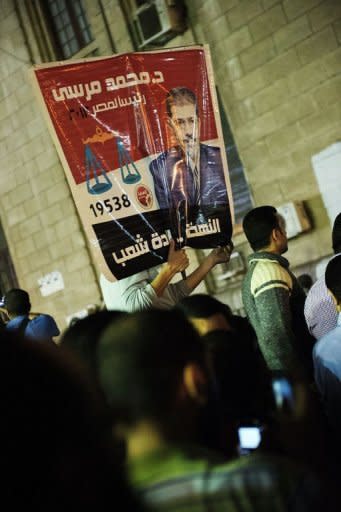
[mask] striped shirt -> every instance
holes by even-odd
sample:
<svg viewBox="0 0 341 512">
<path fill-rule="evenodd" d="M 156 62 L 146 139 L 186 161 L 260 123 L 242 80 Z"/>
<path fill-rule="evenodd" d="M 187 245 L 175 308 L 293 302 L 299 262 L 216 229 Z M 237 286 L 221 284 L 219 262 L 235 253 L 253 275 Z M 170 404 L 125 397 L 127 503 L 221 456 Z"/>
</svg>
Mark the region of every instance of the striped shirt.
<svg viewBox="0 0 341 512">
<path fill-rule="evenodd" d="M 315 339 L 319 339 L 337 326 L 337 310 L 329 293 L 325 284 L 324 276 L 320 277 L 310 289 L 305 302 L 304 313 L 306 321 L 309 331 Z"/>
<path fill-rule="evenodd" d="M 242 295 L 244 307 L 248 318 L 256 333 L 260 349 L 270 370 L 279 370 L 293 372 L 302 372 L 302 365 L 311 377 L 313 372 L 312 363 L 312 353 L 313 340 L 308 331 L 304 317 L 304 310 L 305 294 L 294 275 L 289 269 L 289 262 L 280 255 L 264 252 L 257 252 L 249 256 L 249 267 L 242 286 Z"/>
<path fill-rule="evenodd" d="M 171 512 L 307 512 L 329 510 L 318 480 L 299 465 L 282 458 L 264 455 L 252 455 L 222 464 L 210 463 L 208 459 L 189 457 L 180 451 L 163 449 L 130 461 L 128 470 L 133 487 L 150 511 Z"/>
</svg>

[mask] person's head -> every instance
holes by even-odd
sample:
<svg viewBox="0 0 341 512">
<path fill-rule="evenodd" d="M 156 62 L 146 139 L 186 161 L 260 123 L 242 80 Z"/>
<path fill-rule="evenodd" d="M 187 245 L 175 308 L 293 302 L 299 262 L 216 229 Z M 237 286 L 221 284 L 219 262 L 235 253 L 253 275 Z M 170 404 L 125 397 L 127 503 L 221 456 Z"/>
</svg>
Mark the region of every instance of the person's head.
<svg viewBox="0 0 341 512">
<path fill-rule="evenodd" d="M 151 424 L 165 437 L 189 436 L 185 426 L 192 426 L 192 419 L 206 398 L 206 378 L 203 366 L 203 351 L 198 335 L 183 315 L 178 311 L 149 311 L 135 313 L 118 320 L 106 329 L 100 338 L 98 350 L 98 368 L 102 387 L 108 403 L 117 411 L 124 427 L 134 427 L 145 421 Z"/>
<path fill-rule="evenodd" d="M 70 325 L 64 332 L 60 341 L 59 348 L 72 353 L 86 368 L 90 373 L 90 377 L 99 393 L 103 396 L 103 392 L 99 380 L 97 359 L 98 345 L 100 336 L 107 326 L 114 323 L 117 319 L 123 317 L 126 313 L 118 311 L 113 311 L 103 310 L 80 319 Z M 126 448 L 124 442 L 120 439 L 120 445 L 117 445 L 121 456 L 125 458 Z M 112 411 L 108 410 L 108 421 L 111 421 Z"/>
<path fill-rule="evenodd" d="M 76 510 L 107 506 L 108 501 L 123 499 L 124 510 L 134 510 L 135 500 L 130 499 L 131 493 L 125 480 L 122 461 L 117 458 L 113 443 L 112 426 L 106 419 L 104 399 L 96 391 L 81 368 L 71 356 L 46 344 L 36 343 L 28 339 L 22 339 L 16 334 L 6 331 L 2 333 L 0 347 L 0 395 L 2 419 L 0 425 L 0 443 L 1 453 L 0 464 L 4 496 L 9 496 L 14 509 L 20 509 L 29 503 L 37 510 L 59 510 L 71 506 Z"/>
<path fill-rule="evenodd" d="M 337 310 L 341 313 L 341 255 L 337 255 L 331 260 L 329 262 L 326 268 L 325 275 L 325 283 L 327 288 L 330 292 L 336 305 Z"/>
<path fill-rule="evenodd" d="M 264 250 L 268 252 L 272 252 L 278 254 L 282 254 L 286 252 L 288 248 L 288 244 L 284 219 L 273 206 L 262 206 L 253 209 L 247 213 L 243 220 L 243 229 L 247 239 L 251 247 L 254 251 L 259 251 Z"/>
<path fill-rule="evenodd" d="M 299 283 L 306 293 L 308 292 L 313 284 L 313 280 L 310 274 L 307 274 L 305 273 L 298 276 L 297 279 Z"/>
<path fill-rule="evenodd" d="M 30 311 L 31 307 L 29 295 L 27 292 L 21 289 L 11 289 L 5 294 L 4 299 L 4 306 L 10 318 L 15 318 L 13 317 L 24 315 L 28 315 Z"/>
<path fill-rule="evenodd" d="M 198 111 L 197 100 L 195 94 L 189 89 L 185 87 L 177 87 L 170 90 L 167 95 L 166 101 L 166 105 L 169 122 L 180 145 L 185 154 L 194 160 L 196 159 L 198 151 L 200 139 L 200 121 Z"/>
<path fill-rule="evenodd" d="M 341 253 L 341 213 L 339 213 L 336 217 L 334 221 L 332 233 L 332 243 L 333 249 L 335 254 L 340 253 Z"/>
<path fill-rule="evenodd" d="M 270 374 L 267 369 L 263 359 L 254 346 L 251 331 L 247 333 L 244 328 L 239 330 L 229 331 L 216 330 L 209 332 L 202 337 L 202 341 L 208 354 L 209 367 L 213 373 L 219 394 L 223 414 L 227 416 L 230 421 L 236 422 L 252 418 L 260 420 L 268 412 L 271 395 Z"/>
<path fill-rule="evenodd" d="M 195 294 L 184 298 L 176 305 L 176 309 L 181 310 L 198 331 L 200 335 L 204 335 L 209 332 L 216 329 L 223 330 L 231 330 L 231 326 L 232 312 L 229 306 L 221 302 L 213 297 L 206 294 Z"/>
<path fill-rule="evenodd" d="M 70 325 L 64 332 L 60 341 L 60 346 L 73 352 L 83 362 L 97 379 L 97 355 L 98 341 L 101 334 L 107 326 L 125 314 L 124 312 L 102 310 L 96 313 L 91 314 L 84 318 L 78 319 L 70 324 Z"/>
</svg>

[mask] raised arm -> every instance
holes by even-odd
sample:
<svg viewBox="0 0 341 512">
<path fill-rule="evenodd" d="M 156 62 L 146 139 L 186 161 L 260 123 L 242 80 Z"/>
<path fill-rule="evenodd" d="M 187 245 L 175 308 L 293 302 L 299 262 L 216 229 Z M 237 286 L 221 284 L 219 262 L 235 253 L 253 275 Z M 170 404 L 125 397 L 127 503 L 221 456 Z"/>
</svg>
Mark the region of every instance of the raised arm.
<svg viewBox="0 0 341 512">
<path fill-rule="evenodd" d="M 167 262 L 163 264 L 157 276 L 152 280 L 151 285 L 159 298 L 161 296 L 172 279 L 177 273 L 183 271 L 187 268 L 189 264 L 189 260 L 184 249 L 176 250 L 174 240 L 170 240 L 170 245 Z"/>
<path fill-rule="evenodd" d="M 216 264 L 229 262 L 233 248 L 232 242 L 224 247 L 220 247 L 213 249 L 209 255 L 204 259 L 197 269 L 190 274 L 185 281 L 191 293 L 202 281 L 212 269 Z"/>
<path fill-rule="evenodd" d="M 146 277 L 145 273 L 128 278 L 129 284 L 124 280 L 120 281 L 117 286 L 120 287 L 120 303 L 124 311 L 137 311 L 157 307 L 159 303 L 158 299 L 164 299 L 165 292 L 167 291 L 167 299 L 170 307 L 182 298 L 190 293 L 206 276 L 209 271 L 218 263 L 229 261 L 232 247 L 214 249 L 205 259 L 194 272 L 189 275 L 185 280 L 181 280 L 174 284 L 169 284 L 174 276 L 188 267 L 189 261 L 184 249 L 176 250 L 174 241 L 171 239 L 167 262 L 159 268 L 155 277 L 151 280 Z"/>
</svg>

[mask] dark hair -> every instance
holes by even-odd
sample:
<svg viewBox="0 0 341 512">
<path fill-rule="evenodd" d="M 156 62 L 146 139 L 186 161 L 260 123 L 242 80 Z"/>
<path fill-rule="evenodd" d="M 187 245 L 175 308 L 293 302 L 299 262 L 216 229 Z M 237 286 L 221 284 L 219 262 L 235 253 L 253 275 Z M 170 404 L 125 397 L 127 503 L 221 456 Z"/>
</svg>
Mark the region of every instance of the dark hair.
<svg viewBox="0 0 341 512">
<path fill-rule="evenodd" d="M 339 255 L 330 260 L 326 268 L 325 275 L 325 282 L 326 286 L 333 294 L 339 303 L 341 303 L 341 255 Z"/>
<path fill-rule="evenodd" d="M 206 294 L 195 294 L 186 297 L 179 302 L 175 307 L 175 308 L 180 310 L 184 313 L 186 317 L 199 318 L 207 318 L 213 315 L 220 313 L 229 321 L 232 316 L 232 312 L 229 306 L 225 304 L 211 296 Z"/>
<path fill-rule="evenodd" d="M 243 229 L 247 239 L 252 249 L 255 251 L 262 249 L 268 246 L 270 242 L 270 237 L 272 230 L 279 227 L 277 211 L 273 206 L 262 206 L 253 209 L 247 213 L 243 220 Z"/>
<path fill-rule="evenodd" d="M 110 405 L 119 411 L 123 422 L 132 424 L 142 419 L 148 418 L 157 422 L 161 427 L 172 421 L 178 388 L 184 367 L 190 362 L 203 360 L 203 350 L 197 333 L 181 312 L 174 310 L 170 311 L 150 310 L 132 314 L 119 320 L 105 330 L 99 341 L 98 354 L 98 367 L 102 388 Z"/>
<path fill-rule="evenodd" d="M 96 312 L 76 321 L 65 330 L 60 341 L 60 346 L 65 347 L 79 357 L 97 379 L 97 353 L 98 341 L 101 334 L 107 326 L 125 314 L 124 312 L 112 311 L 103 310 L 105 311 Z"/>
<path fill-rule="evenodd" d="M 179 105 L 194 104 L 196 108 L 196 112 L 197 116 L 199 115 L 198 110 L 197 100 L 194 92 L 186 87 L 177 87 L 170 90 L 167 95 L 166 100 L 166 106 L 168 117 L 172 117 L 171 108 L 174 104 Z"/>
<path fill-rule="evenodd" d="M 332 246 L 335 254 L 341 252 L 341 213 L 339 213 L 336 217 L 334 221 L 332 233 Z"/>
<path fill-rule="evenodd" d="M 210 366 L 213 371 L 220 397 L 221 407 L 230 420 L 240 421 L 253 418 L 261 419 L 265 417 L 269 411 L 271 400 L 270 374 L 258 349 L 253 345 L 252 331 L 246 336 L 244 331 L 227 331 L 215 330 L 204 335 L 201 339 L 209 356 Z"/>
<path fill-rule="evenodd" d="M 5 294 L 4 299 L 4 305 L 7 310 L 10 314 L 22 315 L 26 315 L 30 312 L 31 306 L 29 296 L 27 292 L 21 289 L 14 289 L 16 288 L 10 290 Z"/>
<path fill-rule="evenodd" d="M 310 274 L 307 274 L 306 273 L 299 275 L 297 278 L 297 280 L 303 289 L 308 290 L 310 289 L 313 283 L 313 280 Z"/>
</svg>

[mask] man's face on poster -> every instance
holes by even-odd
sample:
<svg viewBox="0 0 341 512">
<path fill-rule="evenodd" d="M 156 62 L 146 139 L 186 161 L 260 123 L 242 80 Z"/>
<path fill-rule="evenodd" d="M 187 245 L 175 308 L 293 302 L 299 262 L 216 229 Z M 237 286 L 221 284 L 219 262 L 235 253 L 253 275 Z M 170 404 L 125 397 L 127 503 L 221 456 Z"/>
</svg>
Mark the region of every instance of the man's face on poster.
<svg viewBox="0 0 341 512">
<path fill-rule="evenodd" d="M 199 138 L 200 128 L 199 124 L 200 122 L 196 112 L 196 107 L 193 103 L 177 104 L 174 103 L 171 107 L 171 115 L 170 123 L 177 139 L 186 156 L 188 156 L 195 161 L 199 147 Z"/>
</svg>

